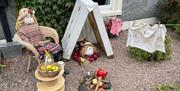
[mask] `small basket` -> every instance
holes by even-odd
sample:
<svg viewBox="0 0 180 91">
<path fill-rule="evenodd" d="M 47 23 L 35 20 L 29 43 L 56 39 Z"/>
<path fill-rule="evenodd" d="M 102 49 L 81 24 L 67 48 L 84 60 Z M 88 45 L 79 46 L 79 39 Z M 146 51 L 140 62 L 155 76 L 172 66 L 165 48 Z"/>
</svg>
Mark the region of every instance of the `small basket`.
<svg viewBox="0 0 180 91">
<path fill-rule="evenodd" d="M 47 77 L 54 77 L 58 75 L 61 69 L 60 64 L 56 63 L 51 63 L 47 64 L 46 65 L 54 65 L 58 67 L 58 70 L 56 71 L 46 71 L 48 70 L 44 71 L 40 70 L 41 65 L 42 66 L 46 66 L 45 65 L 45 64 L 45 63 L 38 65 L 37 69 L 40 76 Z"/>
</svg>

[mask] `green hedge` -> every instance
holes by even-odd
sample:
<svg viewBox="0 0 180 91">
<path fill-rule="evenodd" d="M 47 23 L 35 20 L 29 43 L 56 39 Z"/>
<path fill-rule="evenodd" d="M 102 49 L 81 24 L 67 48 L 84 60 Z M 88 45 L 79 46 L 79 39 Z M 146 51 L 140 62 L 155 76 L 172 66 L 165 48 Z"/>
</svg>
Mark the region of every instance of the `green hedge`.
<svg viewBox="0 0 180 91">
<path fill-rule="evenodd" d="M 161 52 L 157 51 L 153 53 L 152 54 L 145 51 L 141 49 L 132 47 L 128 47 L 130 48 L 129 52 L 131 56 L 132 57 L 136 59 L 136 60 L 143 61 L 149 60 L 152 55 L 153 55 L 153 60 L 155 61 L 159 61 L 167 59 L 170 59 L 171 58 L 172 50 L 171 44 L 171 40 L 170 36 L 166 36 L 165 45 L 166 53 Z"/>
<path fill-rule="evenodd" d="M 158 5 L 160 6 L 160 12 L 158 17 L 160 21 L 164 24 L 167 24 L 168 27 L 172 28 L 173 31 L 174 29 L 177 35 L 177 37 L 180 41 L 180 0 L 168 0 L 168 3 L 162 5 Z"/>
<path fill-rule="evenodd" d="M 51 27 L 56 29 L 60 37 L 62 37 L 68 23 L 69 19 L 71 15 L 72 10 L 76 0 L 17 0 L 17 10 L 20 11 L 18 10 L 25 7 L 25 8 L 29 7 L 34 9 L 36 12 L 36 16 L 39 24 L 42 25 Z"/>
</svg>

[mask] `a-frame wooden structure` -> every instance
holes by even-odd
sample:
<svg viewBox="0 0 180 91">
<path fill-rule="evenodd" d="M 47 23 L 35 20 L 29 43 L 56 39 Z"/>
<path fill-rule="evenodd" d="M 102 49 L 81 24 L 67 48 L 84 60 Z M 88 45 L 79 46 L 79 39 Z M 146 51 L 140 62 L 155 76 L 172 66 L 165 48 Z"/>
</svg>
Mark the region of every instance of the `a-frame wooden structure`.
<svg viewBox="0 0 180 91">
<path fill-rule="evenodd" d="M 96 38 L 97 42 L 102 49 L 103 49 L 106 54 L 108 58 L 112 58 L 113 56 L 113 52 L 110 41 L 107 34 L 104 23 L 103 18 L 100 12 L 100 10 L 97 3 L 96 3 L 91 0 L 77 0 L 74 8 L 69 22 L 65 32 L 64 36 L 62 40 L 62 44 L 64 53 L 63 54 L 63 58 L 69 60 L 77 42 L 82 30 L 84 31 L 83 28 L 87 19 L 89 20 L 90 24 L 91 25 Z"/>
</svg>

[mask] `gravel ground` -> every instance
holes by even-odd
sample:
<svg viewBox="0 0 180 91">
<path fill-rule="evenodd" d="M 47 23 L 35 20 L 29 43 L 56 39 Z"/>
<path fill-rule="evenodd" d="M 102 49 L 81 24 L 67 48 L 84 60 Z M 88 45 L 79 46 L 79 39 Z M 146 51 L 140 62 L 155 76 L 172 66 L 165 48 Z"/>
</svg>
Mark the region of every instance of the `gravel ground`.
<svg viewBox="0 0 180 91">
<path fill-rule="evenodd" d="M 103 55 L 96 61 L 88 65 L 87 66 L 88 70 L 93 73 L 93 72 L 99 68 L 102 68 L 108 71 L 109 73 L 108 75 L 112 83 L 113 88 L 109 91 L 156 91 L 155 88 L 159 84 L 164 83 L 162 84 L 167 84 L 180 83 L 180 42 L 176 40 L 173 37 L 172 43 L 173 41 L 173 50 L 172 59 L 170 60 L 165 61 L 161 62 L 139 62 L 129 57 L 128 50 L 128 48 L 126 48 L 127 32 L 127 30 L 120 35 L 120 37 L 113 39 L 111 39 L 111 44 L 112 42 L 115 58 L 113 59 L 108 59 Z M 32 64 L 30 72 L 26 73 L 27 63 L 27 56 L 23 56 L 23 57 L 16 58 L 9 60 L 8 60 L 4 63 L 7 64 L 7 65 L 6 69 L 1 72 L 0 77 L 0 91 L 36 91 L 36 83 L 37 81 L 34 75 L 34 72 L 37 65 L 37 63 L 34 59 L 34 61 Z M 66 77 L 66 91 L 77 91 L 76 88 L 77 88 L 79 84 L 78 83 L 81 78 L 86 74 L 86 72 L 84 68 L 78 65 L 79 64 L 73 61 L 69 61 L 66 66 L 70 71 L 70 75 Z M 170 33 L 171 36 L 175 35 L 172 33 Z"/>
</svg>

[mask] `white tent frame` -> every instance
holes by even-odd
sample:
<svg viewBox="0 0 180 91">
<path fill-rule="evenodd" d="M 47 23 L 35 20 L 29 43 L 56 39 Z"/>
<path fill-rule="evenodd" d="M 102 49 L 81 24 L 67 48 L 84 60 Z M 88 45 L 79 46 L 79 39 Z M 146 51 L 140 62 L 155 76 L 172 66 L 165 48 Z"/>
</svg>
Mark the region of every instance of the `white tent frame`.
<svg viewBox="0 0 180 91">
<path fill-rule="evenodd" d="M 77 0 L 74 8 L 69 22 L 62 40 L 62 45 L 64 53 L 63 54 L 63 58 L 69 60 L 77 42 L 82 30 L 83 30 L 83 26 L 85 25 L 86 19 L 88 19 L 93 29 L 93 31 L 95 35 L 97 41 L 99 45 L 105 52 L 108 58 L 110 58 L 114 57 L 113 52 L 110 41 L 107 34 L 101 13 L 97 3 L 92 2 L 94 1 L 88 0 Z M 91 9 L 87 8 L 88 6 L 92 7 Z"/>
</svg>

